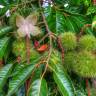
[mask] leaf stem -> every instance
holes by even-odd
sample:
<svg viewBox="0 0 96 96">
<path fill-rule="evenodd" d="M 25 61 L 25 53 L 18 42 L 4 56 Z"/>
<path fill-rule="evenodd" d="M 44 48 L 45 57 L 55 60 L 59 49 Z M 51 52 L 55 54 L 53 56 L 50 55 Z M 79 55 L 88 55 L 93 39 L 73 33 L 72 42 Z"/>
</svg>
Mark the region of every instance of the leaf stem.
<svg viewBox="0 0 96 96">
<path fill-rule="evenodd" d="M 26 51 L 27 59 L 27 63 L 30 64 L 30 39 L 27 34 L 26 39 Z M 30 77 L 26 82 L 26 95 L 27 95 L 30 84 Z"/>
<path fill-rule="evenodd" d="M 27 35 L 26 38 L 26 51 L 27 59 L 27 63 L 30 64 L 30 39 Z"/>
</svg>

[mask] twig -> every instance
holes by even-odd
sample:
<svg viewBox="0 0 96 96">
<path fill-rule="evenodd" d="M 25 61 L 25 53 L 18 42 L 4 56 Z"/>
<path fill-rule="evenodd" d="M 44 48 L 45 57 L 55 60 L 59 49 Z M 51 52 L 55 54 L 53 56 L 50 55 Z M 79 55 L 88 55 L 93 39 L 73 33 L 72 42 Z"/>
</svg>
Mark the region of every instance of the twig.
<svg viewBox="0 0 96 96">
<path fill-rule="evenodd" d="M 62 42 L 60 37 L 57 37 L 57 41 L 60 49 L 62 53 L 62 64 L 64 61 L 64 49 L 62 45 Z"/>
<path fill-rule="evenodd" d="M 48 65 L 52 51 L 52 41 L 51 32 L 48 27 L 48 25 L 46 21 L 46 19 L 43 13 L 44 12 L 41 12 L 42 18 L 46 28 L 46 30 L 48 33 L 50 42 L 50 46 L 48 58 L 46 62 L 45 70 L 44 71 L 41 77 L 41 80 L 43 78 L 47 70 Z M 41 0 L 39 0 L 39 4 L 40 8 L 42 8 L 41 4 Z"/>
<path fill-rule="evenodd" d="M 17 59 L 18 64 L 22 63 L 21 62 L 21 56 L 19 55 L 18 54 Z"/>
<path fill-rule="evenodd" d="M 30 39 L 27 34 L 26 39 L 26 53 L 27 59 L 27 63 L 30 64 Z M 30 77 L 26 82 L 26 95 L 27 95 L 30 84 Z"/>
<path fill-rule="evenodd" d="M 91 24 L 85 24 L 81 29 L 81 30 L 78 36 L 77 37 L 77 42 L 79 39 L 84 33 L 85 28 L 90 27 L 91 27 Z"/>
<path fill-rule="evenodd" d="M 41 59 L 39 63 L 36 64 L 31 76 L 29 82 L 31 82 L 32 78 L 34 76 L 35 68 L 36 70 L 39 66 L 40 68 L 40 65 L 44 63 L 43 59 Z M 27 96 L 29 96 L 29 92 L 31 87 L 30 86 L 27 92 Z M 45 59 L 45 58 L 44 57 L 44 59 Z"/>
<path fill-rule="evenodd" d="M 26 51 L 27 59 L 27 63 L 30 64 L 30 39 L 27 35 L 26 38 Z"/>
<path fill-rule="evenodd" d="M 88 96 L 90 96 L 90 88 L 88 83 L 88 79 L 86 79 L 86 89 L 87 87 Z"/>
<path fill-rule="evenodd" d="M 43 40 L 49 36 L 48 32 L 39 42 L 40 43 L 43 41 L 45 41 Z"/>
<path fill-rule="evenodd" d="M 26 84 L 28 88 L 26 95 L 27 96 L 29 96 L 30 86 L 30 85 L 32 78 L 34 75 L 35 69 L 41 64 L 36 64 L 36 65 L 32 73 L 31 77 L 27 80 L 29 82 L 26 82 Z"/>
</svg>

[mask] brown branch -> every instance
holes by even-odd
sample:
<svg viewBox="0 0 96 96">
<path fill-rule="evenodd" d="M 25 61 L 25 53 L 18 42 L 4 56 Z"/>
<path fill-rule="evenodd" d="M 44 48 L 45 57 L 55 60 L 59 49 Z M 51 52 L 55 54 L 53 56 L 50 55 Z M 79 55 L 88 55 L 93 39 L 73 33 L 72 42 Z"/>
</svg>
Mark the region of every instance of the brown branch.
<svg viewBox="0 0 96 96">
<path fill-rule="evenodd" d="M 90 96 L 90 88 L 88 83 L 88 79 L 86 79 L 86 89 L 87 87 L 88 96 Z"/>
<path fill-rule="evenodd" d="M 18 54 L 17 59 L 18 64 L 20 64 L 21 60 L 21 56 L 19 55 Z"/>
<path fill-rule="evenodd" d="M 4 67 L 3 66 L 3 61 L 4 60 L 0 59 L 0 68 Z"/>
<path fill-rule="evenodd" d="M 60 49 L 62 53 L 62 63 L 64 63 L 64 49 L 62 45 L 62 42 L 60 37 L 57 37 L 57 41 Z"/>
<path fill-rule="evenodd" d="M 81 30 L 77 37 L 77 41 L 78 41 L 80 37 L 84 34 L 84 30 L 88 27 L 91 27 L 91 24 L 85 24 L 81 29 Z"/>
<path fill-rule="evenodd" d="M 46 38 L 50 35 L 48 34 L 47 34 L 38 42 L 40 43 L 46 39 L 44 38 Z"/>
<path fill-rule="evenodd" d="M 27 63 L 30 64 L 30 39 L 27 34 L 26 39 L 26 53 L 27 59 Z M 30 84 L 30 77 L 26 82 L 26 95 L 27 95 Z"/>
<path fill-rule="evenodd" d="M 93 5 L 96 5 L 96 0 L 93 0 Z"/>
<path fill-rule="evenodd" d="M 46 62 L 45 70 L 44 71 L 41 78 L 43 78 L 47 70 L 48 65 L 52 51 L 52 42 L 51 31 L 49 29 L 48 25 L 46 21 L 46 19 L 42 11 L 41 12 L 42 18 L 46 28 L 47 33 L 48 32 L 50 43 L 50 47 L 49 51 L 48 58 Z M 41 4 L 41 0 L 39 0 L 39 2 L 40 10 L 42 8 Z"/>
<path fill-rule="evenodd" d="M 34 76 L 35 69 L 39 68 L 41 64 L 44 64 L 45 63 L 44 59 L 46 58 L 41 58 L 40 62 L 36 64 L 31 76 L 29 80 L 29 82 L 27 82 L 27 86 L 29 86 L 27 92 L 26 96 L 29 96 L 29 91 L 31 87 L 30 86 L 31 81 L 33 76 Z"/>
<path fill-rule="evenodd" d="M 27 35 L 26 38 L 26 51 L 27 59 L 27 63 L 30 64 L 30 39 Z"/>
</svg>

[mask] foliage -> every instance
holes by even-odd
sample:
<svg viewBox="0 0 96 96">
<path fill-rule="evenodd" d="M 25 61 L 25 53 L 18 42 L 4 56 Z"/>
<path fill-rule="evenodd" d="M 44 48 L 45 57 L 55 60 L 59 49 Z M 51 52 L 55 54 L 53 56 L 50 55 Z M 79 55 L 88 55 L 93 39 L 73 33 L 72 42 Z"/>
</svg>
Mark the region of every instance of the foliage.
<svg viewBox="0 0 96 96">
<path fill-rule="evenodd" d="M 96 45 L 96 37 L 95 39 L 96 33 L 96 17 L 96 7 L 95 3 L 91 0 L 0 0 L 0 96 L 57 96 L 87 96 L 86 88 L 83 83 L 86 78 L 90 78 L 89 80 L 96 77 L 96 71 L 95 73 L 96 63 L 95 57 Z M 94 90 L 92 88 L 91 92 L 94 94 Z M 91 86 L 93 82 L 90 82 L 90 86 Z"/>
</svg>

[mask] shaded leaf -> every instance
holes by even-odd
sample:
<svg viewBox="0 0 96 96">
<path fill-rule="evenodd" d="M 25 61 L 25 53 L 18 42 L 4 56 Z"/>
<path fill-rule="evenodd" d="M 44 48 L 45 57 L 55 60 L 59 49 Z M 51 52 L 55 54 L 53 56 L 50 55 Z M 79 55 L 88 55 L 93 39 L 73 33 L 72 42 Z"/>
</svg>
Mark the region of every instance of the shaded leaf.
<svg viewBox="0 0 96 96">
<path fill-rule="evenodd" d="M 59 33 L 64 33 L 62 32 L 69 30 L 67 29 L 67 25 L 66 18 L 63 16 L 65 15 L 57 11 L 56 12 L 56 33 L 61 34 Z"/>
<path fill-rule="evenodd" d="M 48 24 L 49 29 L 53 32 L 56 32 L 56 14 L 54 9 L 49 5 L 50 6 L 45 6 L 44 9 L 44 14 L 46 18 L 46 20 Z"/>
<path fill-rule="evenodd" d="M 68 16 L 65 16 L 66 20 L 66 24 L 67 24 L 68 31 L 75 32 L 75 27 L 74 27 L 72 22 Z"/>
<path fill-rule="evenodd" d="M 12 64 L 8 64 L 6 65 L 1 69 L 0 70 L 0 90 L 2 90 L 2 88 L 4 85 L 8 77 L 8 76 L 10 73 L 12 69 Z"/>
<path fill-rule="evenodd" d="M 2 8 L 0 8 L 0 16 L 5 15 L 6 11 L 7 13 L 8 7 L 7 5 L 6 7 Z"/>
<path fill-rule="evenodd" d="M 6 54 L 6 50 L 9 42 L 10 40 L 10 38 L 6 37 L 1 39 L 0 40 L 0 58 L 2 59 L 5 54 Z"/>
<path fill-rule="evenodd" d="M 73 16 L 71 16 L 71 20 L 72 18 L 73 20 L 76 24 L 80 33 L 81 29 L 85 26 L 83 25 L 90 24 L 86 21 L 88 20 L 84 20 L 86 19 L 82 16 L 77 16 L 79 17 Z M 91 35 L 93 34 L 91 28 L 85 28 L 84 32 L 88 34 L 92 34 Z"/>
<path fill-rule="evenodd" d="M 1 27 L 0 30 L 0 37 L 10 32 L 12 32 L 13 28 L 11 26 L 7 26 L 5 27 Z"/>
</svg>

